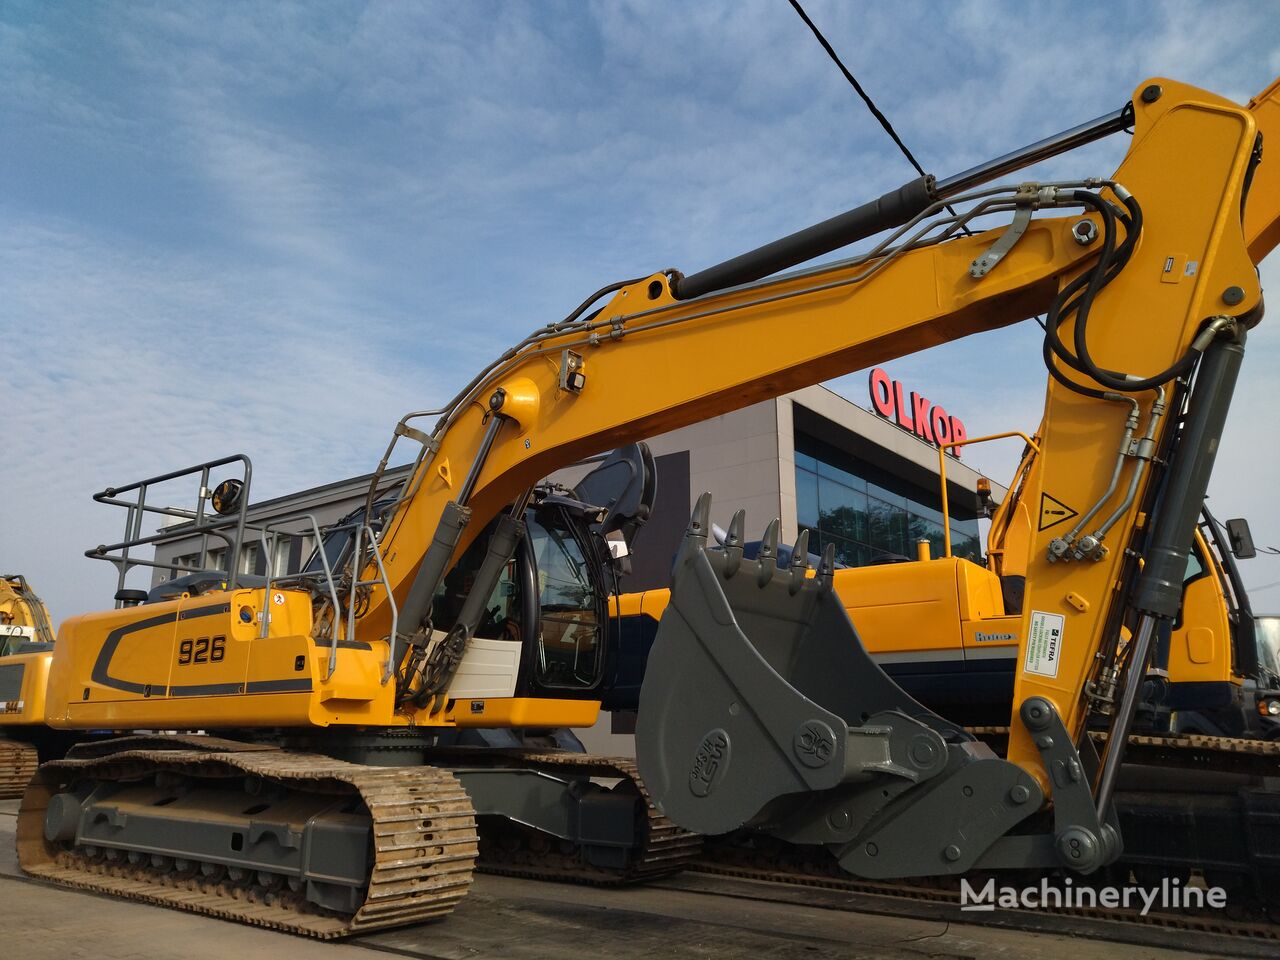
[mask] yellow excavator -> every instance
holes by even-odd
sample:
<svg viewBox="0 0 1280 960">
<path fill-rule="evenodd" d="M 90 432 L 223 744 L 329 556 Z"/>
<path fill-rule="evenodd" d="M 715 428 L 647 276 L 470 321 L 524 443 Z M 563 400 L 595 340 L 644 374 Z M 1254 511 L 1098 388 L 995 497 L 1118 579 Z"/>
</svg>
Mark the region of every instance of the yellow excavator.
<svg viewBox="0 0 1280 960">
<path fill-rule="evenodd" d="M 21 574 L 0 575 L 0 798 L 19 797 L 35 772 L 39 753 L 32 741 L 44 732 L 45 689 L 54 636 L 48 609 Z"/>
<path fill-rule="evenodd" d="M 192 577 L 176 597 L 126 589 L 123 578 L 150 542 L 142 519 L 171 510 L 145 498 L 160 481 L 191 478 L 197 507 L 180 515 L 191 531 L 224 538 L 234 559 L 245 546 L 250 464 L 241 456 L 102 491 L 97 498 L 127 509 L 126 539 L 90 552 L 118 564 L 117 609 L 65 620 L 52 655 L 45 718 L 54 728 L 182 730 L 85 744 L 40 768 L 21 802 L 17 853 L 26 872 L 63 883 L 325 938 L 443 916 L 465 895 L 474 866 L 566 879 L 637 880 L 678 868 L 697 853 L 698 837 L 746 828 L 831 850 L 844 869 L 863 877 L 957 876 L 974 869 L 1100 870 L 1122 854 L 1114 797 L 1154 637 L 1178 613 L 1188 552 L 1249 329 L 1261 319 L 1262 297 L 1242 219 L 1260 216 L 1274 246 L 1280 192 L 1261 164 L 1261 130 L 1275 130 L 1278 83 L 1247 108 L 1171 80 L 1151 80 L 1114 112 L 947 179 L 923 177 L 859 208 L 688 277 L 672 270 L 603 287 L 564 320 L 538 329 L 483 370 L 422 430 L 404 417 L 393 438 L 421 444 L 410 481 L 383 506 L 377 469 L 363 514 L 346 525 L 346 542 L 309 571 L 248 582 L 233 562 L 222 578 Z M 622 552 L 607 507 L 578 510 L 532 494 L 540 477 L 592 454 L 931 346 L 1045 313 L 1049 383 L 1038 454 L 1023 480 L 1027 498 L 1086 504 L 1102 499 L 1118 447 L 1130 482 L 1102 551 L 1054 556 L 1049 531 L 1029 537 L 1011 724 L 1004 756 L 904 694 L 867 655 L 834 589 L 830 553 L 810 576 L 803 535 L 788 567 L 742 556 L 743 518 L 735 517 L 724 549 L 709 549 L 710 498 L 700 498 L 680 554 L 639 697 L 636 764 L 551 749 L 512 732 L 586 725 L 596 718 L 605 648 L 597 569 Z M 1053 182 L 995 183 L 1023 166 L 1129 130 L 1129 151 L 1114 174 Z M 562 508 L 596 548 L 547 520 L 535 622 L 505 615 L 530 599 L 513 581 L 531 527 Z M 778 275 L 780 271 L 888 230 L 871 250 L 853 259 Z M 1098 757 L 1086 730 L 1093 715 L 1109 717 L 1111 737 Z M 1120 444 L 1135 405 L 1147 444 Z M 514 735 L 510 744 L 459 745 L 492 730 Z"/>
</svg>

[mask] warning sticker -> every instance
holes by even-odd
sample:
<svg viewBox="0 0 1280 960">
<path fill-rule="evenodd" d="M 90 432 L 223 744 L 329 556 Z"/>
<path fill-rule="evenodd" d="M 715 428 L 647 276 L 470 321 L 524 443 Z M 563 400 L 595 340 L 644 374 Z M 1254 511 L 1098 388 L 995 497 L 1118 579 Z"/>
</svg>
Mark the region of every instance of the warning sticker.
<svg viewBox="0 0 1280 960">
<path fill-rule="evenodd" d="M 1040 508 L 1039 532 L 1077 516 L 1077 511 L 1073 510 L 1060 501 L 1047 494 L 1042 493 Z"/>
<path fill-rule="evenodd" d="M 1026 652 L 1025 665 L 1026 672 L 1053 678 L 1057 677 L 1064 630 L 1064 616 L 1034 611 L 1031 616 Z"/>
</svg>

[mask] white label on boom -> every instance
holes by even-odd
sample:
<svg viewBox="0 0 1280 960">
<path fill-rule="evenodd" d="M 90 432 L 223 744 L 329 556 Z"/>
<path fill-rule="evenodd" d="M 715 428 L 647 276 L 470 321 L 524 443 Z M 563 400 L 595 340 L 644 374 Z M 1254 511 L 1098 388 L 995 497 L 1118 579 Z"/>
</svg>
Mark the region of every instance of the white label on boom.
<svg viewBox="0 0 1280 960">
<path fill-rule="evenodd" d="M 1064 616 L 1036 611 L 1032 611 L 1026 651 L 1025 666 L 1026 672 L 1053 678 L 1057 678 L 1064 631 Z"/>
</svg>

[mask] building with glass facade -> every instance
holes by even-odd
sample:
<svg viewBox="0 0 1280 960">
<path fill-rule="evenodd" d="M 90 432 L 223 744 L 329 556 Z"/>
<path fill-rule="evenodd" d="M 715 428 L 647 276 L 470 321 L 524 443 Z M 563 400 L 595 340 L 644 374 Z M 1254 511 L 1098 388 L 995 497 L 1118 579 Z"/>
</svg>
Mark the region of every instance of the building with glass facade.
<svg viewBox="0 0 1280 960">
<path fill-rule="evenodd" d="M 726 528 L 736 509 L 747 511 L 747 540 L 758 539 L 769 521 L 780 517 L 782 540 L 792 544 L 801 530 L 808 530 L 811 554 L 833 543 L 838 559 L 849 567 L 917 558 L 917 543 L 928 540 L 932 557 L 944 556 L 944 532 L 937 446 L 822 386 L 814 386 L 648 440 L 658 460 L 660 500 L 639 541 L 636 572 L 627 588 L 635 590 L 664 585 L 694 500 L 705 490 L 713 493 L 713 523 Z M 948 510 L 953 554 L 981 562 L 982 552 L 978 519 L 981 506 L 976 490 L 979 475 L 961 459 L 947 456 Z M 991 484 L 997 502 L 1007 493 L 1001 485 Z"/>
<path fill-rule="evenodd" d="M 944 556 L 945 540 L 939 490 L 925 490 L 916 484 L 813 437 L 797 433 L 795 457 L 797 528 L 810 530 L 810 548 L 817 554 L 833 543 L 837 559 L 851 567 L 906 558 L 915 559 L 919 541 L 928 540 L 932 556 Z M 949 507 L 952 554 L 977 561 L 981 555 L 977 515 L 971 506 Z"/>
</svg>

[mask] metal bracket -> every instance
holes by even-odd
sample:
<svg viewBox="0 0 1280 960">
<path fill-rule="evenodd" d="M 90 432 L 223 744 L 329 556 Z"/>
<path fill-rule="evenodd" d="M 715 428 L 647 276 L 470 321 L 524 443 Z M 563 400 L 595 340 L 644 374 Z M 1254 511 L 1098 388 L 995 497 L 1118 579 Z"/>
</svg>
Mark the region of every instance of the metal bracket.
<svg viewBox="0 0 1280 960">
<path fill-rule="evenodd" d="M 396 436 L 408 437 L 416 441 L 432 452 L 436 451 L 439 447 L 439 441 L 435 439 L 425 431 L 411 427 L 402 421 L 397 424 L 394 432 Z"/>
<path fill-rule="evenodd" d="M 1022 769 L 997 757 L 982 744 L 951 744 L 948 768 L 942 775 L 896 799 L 849 843 L 833 847 L 842 867 L 855 875 L 872 878 L 961 874 L 969 870 L 1010 831 L 1039 808 L 1044 798 L 1035 781 Z"/>
<path fill-rule="evenodd" d="M 1008 253 L 1024 234 L 1030 221 L 1033 207 L 1028 204 L 1019 206 L 1015 213 L 1012 224 L 995 242 L 986 252 L 971 263 L 969 271 L 971 278 L 980 279 L 989 273 Z"/>
<path fill-rule="evenodd" d="M 559 388 L 570 393 L 580 393 L 585 385 L 586 376 L 582 371 L 584 364 L 584 359 L 582 355 L 567 348 L 562 351 L 559 376 Z"/>
<path fill-rule="evenodd" d="M 1053 786 L 1053 833 L 1033 836 L 1005 837 L 995 843 L 976 864 L 977 869 L 993 868 L 1066 866 L 1081 873 L 1090 873 L 1115 861 L 1123 849 L 1115 814 L 1110 814 L 1106 823 L 1101 823 L 1092 793 L 1092 783 L 1099 764 L 1096 752 L 1086 735 L 1079 753 L 1052 703 L 1043 697 L 1031 697 L 1021 705 L 1021 717 L 1032 736 Z"/>
</svg>

